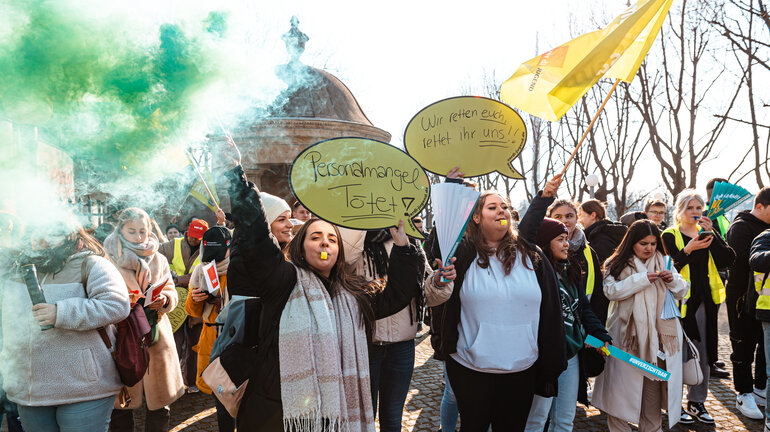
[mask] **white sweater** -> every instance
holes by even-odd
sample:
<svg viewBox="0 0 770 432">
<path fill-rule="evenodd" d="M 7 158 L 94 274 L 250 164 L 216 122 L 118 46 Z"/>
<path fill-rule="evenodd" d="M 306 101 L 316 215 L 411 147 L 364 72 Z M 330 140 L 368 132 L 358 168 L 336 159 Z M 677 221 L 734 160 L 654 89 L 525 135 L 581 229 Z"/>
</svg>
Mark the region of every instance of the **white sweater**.
<svg viewBox="0 0 770 432">
<path fill-rule="evenodd" d="M 0 299 L 2 314 L 2 349 L 0 353 L 0 373 L 3 379 L 3 387 L 11 401 L 24 406 L 52 406 L 101 399 L 118 393 L 122 386 L 114 361 L 97 331 L 98 327 L 109 326 L 108 331 L 114 343 L 114 327 L 108 325 L 126 318 L 130 311 L 128 294 L 120 272 L 105 258 L 94 258 L 87 281 L 88 295 L 86 299 L 81 279 L 81 265 L 85 254 L 77 254 L 70 258 L 61 272 L 47 277 L 42 285 L 46 302 L 57 306 L 55 328 L 42 331 L 32 316 L 31 303 L 25 284 L 17 279 L 6 280 Z M 39 275 L 42 283 L 45 275 Z"/>
<path fill-rule="evenodd" d="M 532 366 L 538 358 L 537 336 L 539 325 L 540 306 L 542 295 L 536 275 L 528 258 L 526 268 L 519 254 L 510 273 L 506 276 L 502 263 L 494 256 L 490 257 L 490 264 L 487 269 L 479 267 L 476 259 L 467 270 L 460 294 L 461 310 L 458 328 L 459 335 L 456 353 L 451 355 L 454 360 L 466 367 L 479 372 L 503 374 L 523 371 Z"/>
</svg>

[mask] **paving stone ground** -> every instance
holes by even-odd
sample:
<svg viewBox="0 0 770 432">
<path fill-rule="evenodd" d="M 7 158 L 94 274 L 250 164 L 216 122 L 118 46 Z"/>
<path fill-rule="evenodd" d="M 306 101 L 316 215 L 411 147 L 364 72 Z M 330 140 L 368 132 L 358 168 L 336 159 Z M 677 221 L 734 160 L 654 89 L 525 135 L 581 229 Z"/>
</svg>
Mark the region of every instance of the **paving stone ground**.
<svg viewBox="0 0 770 432">
<path fill-rule="evenodd" d="M 402 432 L 434 432 L 439 430 L 439 410 L 443 389 L 443 379 L 441 363 L 431 358 L 432 354 L 428 338 L 422 335 L 417 341 L 415 369 L 403 416 Z M 711 379 L 710 384 L 710 393 L 706 405 L 716 422 L 716 426 L 707 426 L 697 423 L 692 426 L 677 425 L 672 431 L 691 431 L 762 432 L 762 422 L 748 419 L 739 414 L 735 406 L 735 396 L 732 378 L 726 379 Z M 185 395 L 172 406 L 171 423 L 172 432 L 182 431 L 187 432 L 217 431 L 216 416 L 211 396 L 198 393 Z M 606 416 L 595 409 L 578 404 L 574 431 L 606 431 Z M 720 318 L 720 331 L 719 358 L 727 363 L 727 369 L 732 372 L 729 360 L 730 348 L 726 316 L 722 307 Z M 137 431 L 143 430 L 143 414 L 137 413 Z"/>
</svg>

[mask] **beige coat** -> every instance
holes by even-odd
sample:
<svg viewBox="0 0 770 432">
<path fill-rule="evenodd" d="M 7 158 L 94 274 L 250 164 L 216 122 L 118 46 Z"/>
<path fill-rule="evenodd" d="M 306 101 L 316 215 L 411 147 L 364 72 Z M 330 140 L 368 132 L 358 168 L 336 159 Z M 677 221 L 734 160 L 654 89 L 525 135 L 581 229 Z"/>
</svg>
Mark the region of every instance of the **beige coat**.
<svg viewBox="0 0 770 432">
<path fill-rule="evenodd" d="M 413 340 L 416 336 L 418 327 L 417 304 L 414 298 L 408 306 L 393 315 L 377 320 L 373 329 L 372 342 L 392 343 Z M 366 231 L 339 228 L 342 236 L 346 262 L 355 268 L 356 273 L 371 279 L 373 277 L 367 273 L 363 251 Z M 385 243 L 386 252 L 390 255 L 394 242 L 390 240 Z M 426 261 L 426 271 L 432 276 L 432 271 Z"/>
<path fill-rule="evenodd" d="M 608 357 L 602 374 L 596 377 L 591 404 L 608 414 L 635 424 L 639 423 L 642 400 L 642 389 L 644 376 L 634 367 L 612 357 Z M 642 266 L 636 266 L 644 269 L 618 281 L 611 276 L 606 276 L 604 282 L 604 292 L 610 302 L 607 330 L 618 348 L 639 357 L 638 347 L 628 347 L 620 346 L 625 336 L 620 331 L 623 322 L 628 322 L 634 295 L 642 290 L 655 288 L 647 279 L 647 270 Z M 669 428 L 673 428 L 679 420 L 682 403 L 682 348 L 673 354 L 666 353 L 665 369 L 672 374 L 664 387 L 666 392 L 661 399 L 662 403 L 661 409 L 668 411 Z M 690 286 L 673 268 L 674 280 L 666 285 L 676 299 L 681 300 Z M 677 334 L 679 341 L 683 340 L 682 328 L 677 319 Z"/>
<path fill-rule="evenodd" d="M 157 410 L 174 402 L 184 394 L 184 385 L 178 356 L 170 322 L 166 314 L 175 308 L 179 301 L 178 295 L 173 283 L 169 281 L 161 292 L 169 299 L 167 307 L 159 310 L 158 330 L 159 334 L 158 341 L 149 348 L 150 358 L 149 367 L 144 379 L 128 390 L 132 403 L 125 409 L 133 409 L 141 406 L 143 395 L 146 399 L 148 409 Z M 123 277 L 134 277 L 133 272 L 120 268 Z"/>
</svg>

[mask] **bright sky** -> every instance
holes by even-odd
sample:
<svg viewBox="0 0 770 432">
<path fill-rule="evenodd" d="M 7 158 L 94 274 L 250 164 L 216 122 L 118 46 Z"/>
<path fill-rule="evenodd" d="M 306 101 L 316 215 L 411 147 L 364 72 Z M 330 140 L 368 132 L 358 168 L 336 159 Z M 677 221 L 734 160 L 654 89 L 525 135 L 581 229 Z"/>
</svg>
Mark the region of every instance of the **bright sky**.
<svg viewBox="0 0 770 432">
<path fill-rule="evenodd" d="M 356 97 L 373 124 L 392 133 L 392 144 L 402 145 L 404 128 L 415 113 L 435 101 L 460 94 L 463 88 L 482 86 L 484 74 L 495 74 L 498 81 L 508 78 L 521 63 L 536 55 L 535 40 L 537 35 L 540 41 L 539 52 L 544 51 L 569 39 L 568 13 L 580 14 L 580 2 L 564 0 L 520 1 L 484 1 L 476 3 L 431 0 L 380 4 L 368 2 L 333 1 L 327 2 L 272 2 L 269 8 L 260 11 L 267 22 L 265 36 L 282 49 L 281 34 L 288 30 L 290 16 L 297 15 L 300 21 L 300 29 L 310 37 L 302 61 L 310 66 L 325 68 L 346 83 Z M 614 0 L 617 13 L 625 8 L 625 1 Z"/>
</svg>

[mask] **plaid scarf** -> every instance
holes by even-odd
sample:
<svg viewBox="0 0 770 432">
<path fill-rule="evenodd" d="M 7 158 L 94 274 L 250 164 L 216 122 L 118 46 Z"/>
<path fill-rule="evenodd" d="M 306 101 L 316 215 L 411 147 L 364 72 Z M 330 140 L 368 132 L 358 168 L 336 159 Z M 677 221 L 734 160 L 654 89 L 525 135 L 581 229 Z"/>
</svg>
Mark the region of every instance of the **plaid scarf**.
<svg viewBox="0 0 770 432">
<path fill-rule="evenodd" d="M 168 265 L 157 252 L 159 247 L 159 241 L 154 233 L 150 233 L 146 241 L 141 244 L 132 243 L 124 238 L 116 228 L 105 240 L 104 245 L 105 249 L 117 267 L 134 273 L 134 277 L 127 277 L 123 274 L 128 289 L 131 296 L 131 303 L 136 302 L 150 286 L 157 285 L 159 281 L 170 279 L 170 271 Z"/>
<path fill-rule="evenodd" d="M 355 298 L 342 288 L 338 289 L 335 297 L 331 298 L 321 281 L 311 272 L 297 268 L 298 280 L 281 315 L 279 331 L 279 362 L 284 429 L 305 432 L 345 430 L 359 432 L 375 432 L 368 365 L 367 337 L 363 325 L 359 325 L 359 311 Z"/>
</svg>

